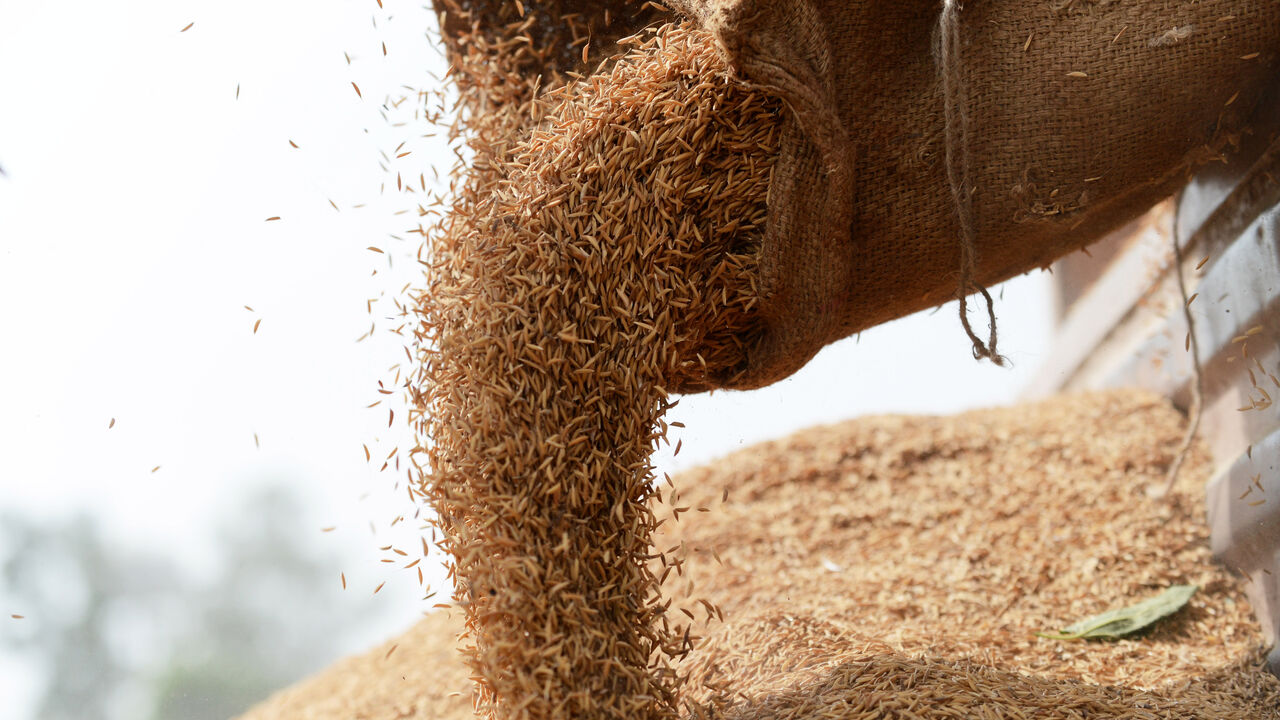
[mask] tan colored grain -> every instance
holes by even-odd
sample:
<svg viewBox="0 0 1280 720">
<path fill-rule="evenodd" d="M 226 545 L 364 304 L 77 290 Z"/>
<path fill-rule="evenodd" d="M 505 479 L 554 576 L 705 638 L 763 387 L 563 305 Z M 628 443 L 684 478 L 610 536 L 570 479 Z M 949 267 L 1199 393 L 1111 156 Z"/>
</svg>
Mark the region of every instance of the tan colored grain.
<svg viewBox="0 0 1280 720">
<path fill-rule="evenodd" d="M 816 428 L 744 450 L 675 478 L 682 502 L 713 508 L 663 525 L 655 537 L 656 548 L 683 547 L 680 582 L 667 584 L 665 600 L 698 616 L 694 634 L 704 636 L 677 669 L 687 676 L 688 717 L 783 720 L 1007 718 L 1125 720 L 1280 720 L 1280 682 L 1263 668 L 1264 647 L 1240 578 L 1211 560 L 1202 489 L 1211 464 L 1197 443 L 1172 494 L 1159 502 L 1147 498 L 1147 488 L 1164 484 L 1165 470 L 1179 447 L 1184 420 L 1165 400 L 1133 391 L 1055 398 L 1047 402 L 944 418 L 887 416 Z M 279 694 L 247 715 L 245 720 L 338 720 L 357 716 L 458 720 L 473 717 L 469 669 L 453 649 L 464 612 L 435 612 L 408 633 Z M 1110 642 L 1056 642 L 1032 635 L 1150 595 L 1178 582 L 1202 586 L 1186 608 L 1141 636 Z M 710 602 L 725 619 L 705 624 L 708 609 L 694 597 Z M 392 643 L 400 644 L 388 666 L 382 658 Z"/>
</svg>

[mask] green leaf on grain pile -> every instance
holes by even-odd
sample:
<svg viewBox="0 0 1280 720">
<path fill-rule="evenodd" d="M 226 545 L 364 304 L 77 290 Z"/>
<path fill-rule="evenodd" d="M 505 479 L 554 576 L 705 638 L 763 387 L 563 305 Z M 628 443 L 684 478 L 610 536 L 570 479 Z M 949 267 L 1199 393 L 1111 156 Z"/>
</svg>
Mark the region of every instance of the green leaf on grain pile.
<svg viewBox="0 0 1280 720">
<path fill-rule="evenodd" d="M 1127 607 L 1111 610 L 1074 624 L 1058 632 L 1036 632 L 1036 636 L 1058 640 L 1093 639 L 1108 639 L 1121 637 L 1145 628 L 1182 608 L 1199 588 L 1195 585 L 1174 585 L 1159 595 Z"/>
</svg>

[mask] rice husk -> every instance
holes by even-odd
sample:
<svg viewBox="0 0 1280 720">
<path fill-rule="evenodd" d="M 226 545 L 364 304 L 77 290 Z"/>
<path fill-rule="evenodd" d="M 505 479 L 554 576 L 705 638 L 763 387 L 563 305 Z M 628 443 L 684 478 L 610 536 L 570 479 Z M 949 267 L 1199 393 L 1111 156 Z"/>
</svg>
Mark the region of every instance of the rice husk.
<svg viewBox="0 0 1280 720">
<path fill-rule="evenodd" d="M 699 641 L 678 668 L 688 676 L 689 717 L 820 719 L 1066 718 L 1280 720 L 1280 682 L 1265 670 L 1260 632 L 1246 601 L 1243 579 L 1211 561 L 1202 497 L 1209 456 L 1198 443 L 1170 498 L 1150 499 L 1180 443 L 1184 419 L 1162 399 L 1135 390 L 1054 398 L 1046 402 L 944 417 L 871 417 L 813 429 L 745 450 L 676 478 L 681 493 L 654 539 L 659 548 L 684 547 L 665 589 L 674 614 L 684 607 L 695 615 Z M 349 720 L 353 718 L 472 718 L 470 671 L 453 650 L 462 625 L 462 611 L 432 614 L 403 636 L 278 694 L 243 717 L 247 720 Z M 1202 586 L 1186 608 L 1139 636 L 1110 642 L 1063 642 L 1034 637 L 1034 631 L 1056 629 L 1103 610 L 1143 599 L 1176 582 Z M 691 599 L 700 594 L 724 616 Z"/>
<path fill-rule="evenodd" d="M 650 537 L 656 523 L 649 501 L 654 489 L 650 453 L 666 432 L 661 417 L 670 404 L 667 388 L 695 386 L 741 361 L 756 295 L 754 253 L 767 212 L 765 199 L 778 140 L 778 103 L 732 80 L 707 34 L 668 24 L 607 69 L 531 100 L 512 99 L 496 114 L 484 115 L 471 140 L 476 157 L 447 218 L 428 239 L 428 285 L 417 301 L 420 369 L 414 395 L 425 464 L 419 491 L 432 505 L 466 621 L 464 654 L 478 686 L 477 712 L 494 718 L 669 718 L 678 712 L 680 681 L 671 664 L 691 648 L 689 622 L 663 605 Z"/>
<path fill-rule="evenodd" d="M 1002 634 L 973 608 L 996 596 L 1002 616 L 1058 590 L 1051 560 L 1032 576 L 1009 572 L 986 580 L 1020 594 L 1006 598 L 991 588 L 957 593 L 1002 537 L 983 536 L 993 523 L 955 525 L 978 544 L 922 555 L 883 539 L 819 549 L 833 556 L 777 587 L 778 557 L 813 558 L 804 545 L 825 537 L 811 522 L 839 503 L 819 486 L 780 528 L 765 522 L 770 550 L 754 563 L 763 536 L 733 537 L 761 519 L 760 505 L 741 517 L 726 509 L 718 536 L 746 549 L 708 584 L 696 585 L 697 566 L 715 556 L 699 535 L 673 530 L 690 500 L 658 491 L 648 457 L 664 434 L 669 390 L 731 384 L 757 331 L 751 314 L 758 294 L 758 254 L 782 124 L 778 101 L 733 79 L 707 33 L 667 24 L 638 39 L 613 38 L 593 57 L 590 31 L 551 22 L 575 17 L 564 2 L 527 8 L 499 2 L 467 4 L 470 22 L 445 23 L 460 98 L 458 131 L 471 153 L 441 223 L 425 234 L 426 287 L 416 299 L 418 375 L 411 384 L 423 467 L 418 493 L 430 503 L 462 613 L 462 653 L 479 715 L 502 720 L 696 716 L 859 717 L 937 696 L 958 710 L 998 705 L 1047 717 L 1125 716 L 1123 708 L 1169 709 L 1140 675 L 1125 678 L 1127 690 L 1104 689 L 1104 665 L 1081 664 L 1080 676 L 1059 676 L 1024 635 Z M 861 605 L 830 604 L 831 573 L 856 578 Z M 1130 579 L 1129 584 L 1095 585 L 1093 599 L 1133 597 L 1159 583 Z M 953 504 L 930 528 L 946 528 L 978 499 L 957 489 Z M 1209 717 L 1234 717 L 1235 707 L 1196 696 Z M 1048 601 L 1056 611 L 1080 611 L 1086 595 Z M 913 508 L 888 505 L 899 525 L 916 516 Z M 736 608 L 735 623 L 711 628 L 724 607 Z M 1014 542 L 1045 534 L 1042 525 L 1013 533 Z M 868 634 L 867 610 L 888 613 Z M 974 488 L 973 472 L 943 479 Z M 896 562 L 865 563 L 874 552 L 887 552 Z M 968 631 L 941 643 L 950 622 Z M 1099 555 L 1091 570 L 1120 561 Z M 880 575 L 863 575 L 852 567 L 878 568 Z M 1031 676 L 1006 671 L 1023 662 Z"/>
</svg>

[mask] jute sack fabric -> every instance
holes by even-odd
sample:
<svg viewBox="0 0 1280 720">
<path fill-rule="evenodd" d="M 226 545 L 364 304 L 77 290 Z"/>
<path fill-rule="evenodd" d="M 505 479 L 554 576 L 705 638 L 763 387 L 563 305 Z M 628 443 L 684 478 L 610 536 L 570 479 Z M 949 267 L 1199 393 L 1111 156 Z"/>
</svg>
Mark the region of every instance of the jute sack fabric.
<svg viewBox="0 0 1280 720">
<path fill-rule="evenodd" d="M 761 331 L 742 367 L 718 380 L 725 386 L 745 388 L 767 385 L 798 370 L 824 345 L 874 325 L 927 308 L 1043 265 L 1102 236 L 1175 191 L 1198 165 L 1220 158 L 1242 131 L 1274 132 L 1248 126 L 1252 111 L 1280 87 L 1280 3 L 1273 0 L 995 0 L 957 4 L 935 0 L 675 0 L 674 5 L 713 33 L 731 65 L 749 82 L 766 86 L 791 109 L 769 198 L 770 220 L 761 254 Z M 985 343 L 973 335 L 976 354 L 995 353 L 993 333 Z"/>
<path fill-rule="evenodd" d="M 951 0 L 671 0 L 670 5 L 708 30 L 743 81 L 768 89 L 786 102 L 784 139 L 768 198 L 770 220 L 760 252 L 760 303 L 744 359 L 678 391 L 766 386 L 796 371 L 825 345 L 877 324 L 931 307 L 1049 263 L 1122 225 L 1178 189 L 1197 166 L 1223 158 L 1243 131 L 1275 136 L 1276 128 L 1252 126 L 1255 108 L 1280 97 L 1280 3 L 1273 0 L 999 0 L 958 4 Z M 473 123 L 472 133 L 534 126 L 530 89 L 556 87 L 571 73 L 589 73 L 618 53 L 617 39 L 676 17 L 642 0 L 528 0 L 434 0 L 452 60 L 468 52 L 518 60 L 516 71 L 538 82 L 494 84 L 490 75 L 466 78 L 466 62 L 455 76 L 474 116 L 515 113 L 521 120 Z M 993 332 L 985 341 L 971 331 L 976 353 L 999 359 Z"/>
</svg>

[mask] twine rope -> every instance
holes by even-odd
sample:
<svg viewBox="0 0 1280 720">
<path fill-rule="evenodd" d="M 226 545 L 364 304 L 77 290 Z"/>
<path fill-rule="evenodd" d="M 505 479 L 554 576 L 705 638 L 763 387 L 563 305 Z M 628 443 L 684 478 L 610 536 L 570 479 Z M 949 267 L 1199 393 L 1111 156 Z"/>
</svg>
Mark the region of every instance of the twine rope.
<svg viewBox="0 0 1280 720">
<path fill-rule="evenodd" d="M 1180 471 L 1189 453 L 1200 424 L 1203 412 L 1203 384 L 1201 364 L 1199 358 L 1199 348 L 1183 270 L 1183 259 L 1179 228 L 1179 210 L 1181 206 L 1181 192 L 1174 204 L 1171 233 L 1174 259 L 1173 269 L 1182 301 L 1184 317 L 1188 330 L 1188 349 L 1192 360 L 1193 376 L 1190 384 L 1191 402 L 1188 411 L 1189 423 L 1177 454 L 1167 473 L 1166 483 L 1160 495 L 1167 496 L 1171 493 L 1176 483 Z"/>
<path fill-rule="evenodd" d="M 974 359 L 986 359 L 1003 368 L 1008 362 L 997 350 L 998 333 L 993 299 L 987 289 L 974 280 L 976 260 L 972 207 L 973 186 L 971 181 L 968 131 L 967 90 L 961 73 L 959 12 L 964 8 L 957 0 L 943 0 L 939 23 L 938 55 L 944 102 L 944 143 L 946 174 L 956 210 L 960 234 L 960 267 L 958 297 L 960 321 L 971 343 Z M 989 336 L 985 342 L 974 332 L 968 317 L 968 294 L 979 292 L 985 301 L 989 323 Z"/>
</svg>

